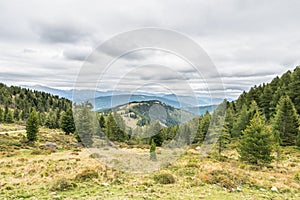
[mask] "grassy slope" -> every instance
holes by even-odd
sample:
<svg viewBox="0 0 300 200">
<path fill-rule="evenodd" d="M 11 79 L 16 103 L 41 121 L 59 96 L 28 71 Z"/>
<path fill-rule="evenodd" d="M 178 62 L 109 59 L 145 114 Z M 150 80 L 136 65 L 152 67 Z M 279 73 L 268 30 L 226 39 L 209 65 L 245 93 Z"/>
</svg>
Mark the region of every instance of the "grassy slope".
<svg viewBox="0 0 300 200">
<path fill-rule="evenodd" d="M 58 130 L 41 129 L 39 136 L 44 139 L 33 145 L 27 145 L 21 133 L 5 135 L 0 135 L 0 199 L 18 199 L 23 198 L 36 199 L 159 199 L 278 199 L 300 199 L 300 180 L 295 180 L 296 173 L 300 173 L 300 150 L 295 148 L 283 148 L 283 158 L 278 167 L 274 163 L 270 168 L 257 169 L 252 166 L 246 165 L 238 161 L 236 152 L 231 150 L 223 153 L 226 157 L 211 156 L 211 158 L 199 158 L 197 151 L 191 149 L 177 161 L 168 167 L 151 174 L 129 174 L 110 169 L 95 159 L 91 158 L 88 150 L 74 146 L 75 141 L 72 136 L 66 136 Z M 163 173 L 169 173 L 173 175 L 176 181 L 174 184 L 164 185 L 154 182 L 153 176 Z M 47 141 L 55 142 L 58 148 L 56 152 L 39 148 Z M 275 185 L 280 192 L 273 192 L 269 189 Z M 241 191 L 236 191 L 237 187 L 241 187 Z M 91 177 L 87 176 L 90 172 Z"/>
</svg>

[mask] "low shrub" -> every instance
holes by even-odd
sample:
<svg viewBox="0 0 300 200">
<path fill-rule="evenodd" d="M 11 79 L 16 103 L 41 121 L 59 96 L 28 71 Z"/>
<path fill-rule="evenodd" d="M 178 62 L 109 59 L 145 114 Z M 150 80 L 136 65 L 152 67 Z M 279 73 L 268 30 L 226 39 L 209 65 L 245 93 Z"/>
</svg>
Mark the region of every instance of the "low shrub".
<svg viewBox="0 0 300 200">
<path fill-rule="evenodd" d="M 201 176 L 201 180 L 206 183 L 211 184 L 215 184 L 225 188 L 230 189 L 234 188 L 239 185 L 242 184 L 248 183 L 249 181 L 247 177 L 241 174 L 238 174 L 221 170 L 214 170 L 210 172 Z"/>
<path fill-rule="evenodd" d="M 161 184 L 171 184 L 175 183 L 175 179 L 173 175 L 168 173 L 162 173 L 164 174 L 159 174 L 154 176 L 154 181 Z"/>
<path fill-rule="evenodd" d="M 76 187 L 76 184 L 69 180 L 64 178 L 58 180 L 52 185 L 51 190 L 54 191 L 65 191 Z"/>
<path fill-rule="evenodd" d="M 99 176 L 98 172 L 94 171 L 96 170 L 89 169 L 85 169 L 87 170 L 84 170 L 80 173 L 76 175 L 75 180 L 80 181 L 84 181 L 89 180 L 94 178 L 98 178 Z"/>
<path fill-rule="evenodd" d="M 92 153 L 92 155 L 91 153 L 89 157 L 92 158 L 101 158 L 101 155 L 98 153 Z"/>
<path fill-rule="evenodd" d="M 298 182 L 300 182 L 300 177 L 299 173 L 296 173 L 294 177 L 294 180 Z"/>
</svg>

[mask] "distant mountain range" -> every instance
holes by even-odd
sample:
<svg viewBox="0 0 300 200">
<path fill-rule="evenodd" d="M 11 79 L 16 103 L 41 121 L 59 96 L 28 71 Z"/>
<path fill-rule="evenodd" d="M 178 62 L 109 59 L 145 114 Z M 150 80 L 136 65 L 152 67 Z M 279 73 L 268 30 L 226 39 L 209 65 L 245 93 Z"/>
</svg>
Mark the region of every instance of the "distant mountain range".
<svg viewBox="0 0 300 200">
<path fill-rule="evenodd" d="M 90 93 L 91 94 L 95 95 L 95 100 L 96 101 L 92 100 L 96 109 L 94 110 L 107 109 L 111 108 L 131 102 L 135 102 L 150 101 L 157 100 L 163 103 L 171 106 L 175 108 L 180 109 L 186 110 L 194 114 L 198 115 L 202 115 L 207 111 L 212 112 L 216 107 L 216 105 L 212 105 L 212 100 L 208 97 L 200 97 L 178 96 L 174 94 L 163 94 L 141 93 L 129 94 L 125 92 L 121 91 L 100 91 L 84 90 L 80 90 L 80 99 L 76 99 L 76 101 L 87 101 L 86 96 L 91 97 Z M 27 85 L 23 85 L 20 87 L 27 88 L 33 90 L 41 91 L 69 99 L 69 100 L 73 100 L 73 93 L 77 91 L 73 89 L 69 90 L 62 90 L 40 85 L 29 86 Z M 214 99 L 214 104 L 220 103 L 224 100 L 220 98 L 218 99 Z M 230 101 L 232 99 L 227 99 Z"/>
</svg>

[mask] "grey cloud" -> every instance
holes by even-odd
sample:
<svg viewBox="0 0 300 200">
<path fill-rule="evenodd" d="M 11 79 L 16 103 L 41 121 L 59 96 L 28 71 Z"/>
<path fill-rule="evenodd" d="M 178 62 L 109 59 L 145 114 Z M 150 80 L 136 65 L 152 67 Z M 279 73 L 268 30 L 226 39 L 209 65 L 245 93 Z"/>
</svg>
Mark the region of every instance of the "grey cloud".
<svg viewBox="0 0 300 200">
<path fill-rule="evenodd" d="M 52 23 L 38 22 L 33 25 L 33 27 L 35 31 L 39 36 L 40 40 L 45 42 L 52 43 L 76 43 L 81 41 L 85 39 L 91 35 L 78 26 L 66 23 L 62 24 L 58 23 Z"/>
<path fill-rule="evenodd" d="M 300 11 L 300 1 L 286 1 L 275 0 L 270 3 L 266 1 L 257 2 L 249 0 L 242 1 L 234 0 L 227 0 L 220 6 L 218 1 L 203 1 L 193 0 L 186 2 L 170 0 L 137 1 L 133 0 L 131 5 L 125 2 L 116 0 L 104 2 L 94 1 L 90 3 L 74 0 L 71 7 L 68 2 L 55 1 L 39 2 L 29 0 L 21 6 L 17 6 L 15 1 L 0 2 L 0 22 L 1 26 L 0 37 L 0 47 L 1 75 L 2 81 L 11 80 L 16 84 L 26 81 L 35 81 L 39 83 L 46 83 L 50 86 L 64 87 L 75 79 L 81 63 L 88 54 L 89 50 L 82 48 L 87 45 L 94 49 L 95 41 L 107 39 L 118 33 L 142 27 L 157 26 L 181 32 L 200 44 L 212 59 L 220 73 L 229 96 L 238 96 L 238 90 L 248 90 L 252 85 L 268 82 L 274 77 L 281 74 L 287 70 L 291 70 L 300 63 L 300 30 L 299 25 Z M 193 69 L 180 63 L 173 62 L 160 63 L 159 57 L 145 52 L 133 52 L 120 58 L 122 62 L 114 71 L 114 75 L 111 79 L 112 82 L 123 76 L 121 67 L 127 67 L 150 63 L 154 60 L 163 65 L 168 65 L 176 71 L 184 74 L 184 78 L 175 75 L 158 69 L 152 69 L 136 75 L 137 80 L 134 84 L 155 78 L 161 82 L 175 82 L 182 79 L 197 84 L 199 77 Z M 107 47 L 103 53 L 114 58 L 122 52 L 121 45 L 134 49 L 135 45 L 125 39 Z M 9 67 L 13 68 L 17 72 L 25 69 L 26 73 L 1 73 Z M 218 78 L 219 74 L 210 74 L 208 82 Z M 124 85 L 124 89 L 130 88 L 130 83 Z M 36 8 L 34 13 L 32 8 Z M 179 90 L 184 88 L 178 87 Z"/>
<path fill-rule="evenodd" d="M 86 60 L 89 55 L 90 55 L 91 51 L 92 50 L 88 49 L 82 47 L 80 48 L 68 48 L 63 51 L 63 53 L 64 57 L 71 60 L 84 61 Z"/>
</svg>

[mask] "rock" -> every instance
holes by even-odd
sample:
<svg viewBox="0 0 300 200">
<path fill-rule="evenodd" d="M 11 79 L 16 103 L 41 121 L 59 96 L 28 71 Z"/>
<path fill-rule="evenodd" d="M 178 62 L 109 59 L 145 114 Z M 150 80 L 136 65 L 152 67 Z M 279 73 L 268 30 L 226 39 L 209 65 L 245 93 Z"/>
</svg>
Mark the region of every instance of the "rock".
<svg viewBox="0 0 300 200">
<path fill-rule="evenodd" d="M 55 143 L 50 142 L 46 142 L 45 145 L 46 148 L 56 149 L 57 148 L 57 144 Z"/>
<path fill-rule="evenodd" d="M 265 192 L 266 190 L 264 188 L 260 188 L 260 191 Z"/>
<path fill-rule="evenodd" d="M 242 188 L 238 186 L 236 189 L 237 191 L 241 192 L 242 190 Z"/>
<path fill-rule="evenodd" d="M 271 191 L 279 193 L 277 192 L 279 192 L 277 188 L 278 187 L 272 186 L 271 189 Z"/>
<path fill-rule="evenodd" d="M 107 187 L 109 186 L 109 183 L 105 182 L 104 182 L 100 185 Z"/>
<path fill-rule="evenodd" d="M 194 149 L 196 150 L 200 150 L 201 148 L 202 147 L 198 146 Z"/>
</svg>

